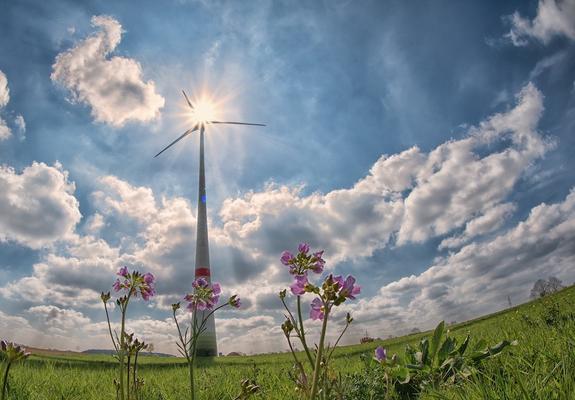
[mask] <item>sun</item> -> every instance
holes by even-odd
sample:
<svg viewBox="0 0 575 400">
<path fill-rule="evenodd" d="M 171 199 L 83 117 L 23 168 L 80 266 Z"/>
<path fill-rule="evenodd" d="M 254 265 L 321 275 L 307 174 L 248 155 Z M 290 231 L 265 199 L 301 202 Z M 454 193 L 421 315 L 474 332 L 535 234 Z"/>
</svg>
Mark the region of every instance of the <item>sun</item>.
<svg viewBox="0 0 575 400">
<path fill-rule="evenodd" d="M 194 108 L 191 112 L 191 117 L 195 122 L 199 123 L 204 122 L 211 121 L 216 119 L 217 112 L 215 103 L 208 99 L 203 98 L 198 100 L 194 104 Z"/>
</svg>

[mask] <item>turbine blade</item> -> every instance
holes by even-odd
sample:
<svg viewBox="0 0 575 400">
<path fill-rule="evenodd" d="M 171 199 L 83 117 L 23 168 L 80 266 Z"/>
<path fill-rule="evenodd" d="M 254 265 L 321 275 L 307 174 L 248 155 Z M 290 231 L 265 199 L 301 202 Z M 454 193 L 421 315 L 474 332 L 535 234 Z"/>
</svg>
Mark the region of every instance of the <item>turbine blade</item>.
<svg viewBox="0 0 575 400">
<path fill-rule="evenodd" d="M 194 109 L 194 107 L 190 101 L 184 90 L 182 90 L 182 92 L 185 98 L 187 103 L 191 108 L 192 109 Z"/>
<path fill-rule="evenodd" d="M 259 126 L 266 126 L 265 124 L 251 123 L 238 122 L 226 121 L 209 121 L 210 124 L 231 124 L 240 125 Z"/>
<path fill-rule="evenodd" d="M 158 153 L 153 157 L 155 158 L 157 157 L 169 148 L 175 144 L 186 136 L 195 131 L 199 128 L 197 126 L 195 127 L 190 129 L 185 132 L 179 137 L 172 142 Z"/>
</svg>

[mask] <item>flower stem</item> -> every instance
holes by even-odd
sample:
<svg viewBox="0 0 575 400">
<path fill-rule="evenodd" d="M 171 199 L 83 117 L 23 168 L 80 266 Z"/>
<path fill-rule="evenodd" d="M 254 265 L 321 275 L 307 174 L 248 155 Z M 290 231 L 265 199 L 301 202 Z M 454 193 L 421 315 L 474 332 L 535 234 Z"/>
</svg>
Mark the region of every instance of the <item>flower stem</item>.
<svg viewBox="0 0 575 400">
<path fill-rule="evenodd" d="M 113 336 L 110 322 L 109 315 L 106 302 L 104 302 L 105 311 L 107 319 L 108 326 L 111 339 L 116 352 L 118 352 L 118 347 L 115 341 Z"/>
<path fill-rule="evenodd" d="M 304 329 L 302 316 L 301 309 L 301 296 L 297 296 L 298 321 L 300 326 L 300 338 L 308 359 L 310 363 L 310 366 L 313 368 L 314 365 L 312 357 L 306 342 Z"/>
<path fill-rule="evenodd" d="M 121 310 L 122 314 L 121 326 L 119 359 L 120 363 L 120 375 L 119 373 L 120 381 L 120 400 L 130 400 L 125 397 L 124 388 L 124 363 L 125 341 L 125 319 L 128 305 L 132 292 L 130 291 L 123 306 Z M 129 392 L 128 395 L 129 398 Z"/>
<path fill-rule="evenodd" d="M 330 359 L 340 340 L 345 333 L 350 324 L 349 322 L 348 322 L 335 343 L 335 344 L 329 352 L 327 359 L 328 363 Z"/>
<path fill-rule="evenodd" d="M 310 400 L 314 400 L 317 393 L 320 369 L 321 365 L 321 361 L 326 333 L 329 309 L 324 301 L 323 303 L 325 308 L 324 315 L 320 340 L 315 361 L 315 366 L 313 375 L 312 388 L 311 393 Z"/>
<path fill-rule="evenodd" d="M 2 395 L 1 400 L 3 400 L 5 399 L 5 395 L 7 390 L 8 378 L 9 371 L 11 364 L 10 362 L 7 362 L 6 367 L 4 374 L 3 382 Z"/>
</svg>

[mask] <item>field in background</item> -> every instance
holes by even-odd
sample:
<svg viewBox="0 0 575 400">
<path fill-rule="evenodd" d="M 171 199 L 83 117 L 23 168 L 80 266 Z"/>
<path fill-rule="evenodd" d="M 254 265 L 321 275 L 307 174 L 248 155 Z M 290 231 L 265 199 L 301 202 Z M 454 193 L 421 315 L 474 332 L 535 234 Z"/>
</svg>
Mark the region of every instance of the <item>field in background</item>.
<svg viewBox="0 0 575 400">
<path fill-rule="evenodd" d="M 424 393 L 421 398 L 436 399 L 496 399 L 500 398 L 519 399 L 575 399 L 575 285 L 553 295 L 471 321 L 450 326 L 450 334 L 459 337 L 472 333 L 472 343 L 483 338 L 491 345 L 504 339 L 518 339 L 518 346 L 508 349 L 499 357 L 487 364 L 481 374 L 469 382 Z M 34 355 L 24 363 L 15 365 L 11 371 L 11 387 L 9 400 L 73 400 L 93 400 L 116 399 L 112 381 L 116 375 L 116 364 L 110 355 L 85 355 L 63 352 L 49 355 Z M 198 370 L 200 399 L 233 399 L 239 392 L 239 383 L 244 378 L 254 378 L 262 388 L 262 393 L 255 398 L 268 399 L 296 399 L 294 384 L 289 380 L 288 373 L 292 366 L 291 354 L 270 354 L 253 356 L 223 357 L 201 361 Z M 139 375 L 145 379 L 144 400 L 188 399 L 187 370 L 183 361 L 177 358 L 142 356 Z M 398 353 L 402 355 L 406 344 L 416 342 L 430 332 L 425 332 L 366 344 L 341 347 L 335 352 L 332 366 L 343 375 L 357 374 L 347 383 L 358 382 L 367 377 L 366 364 L 359 358 L 362 353 L 372 355 L 376 346 L 382 345 L 388 349 L 388 354 Z"/>
</svg>

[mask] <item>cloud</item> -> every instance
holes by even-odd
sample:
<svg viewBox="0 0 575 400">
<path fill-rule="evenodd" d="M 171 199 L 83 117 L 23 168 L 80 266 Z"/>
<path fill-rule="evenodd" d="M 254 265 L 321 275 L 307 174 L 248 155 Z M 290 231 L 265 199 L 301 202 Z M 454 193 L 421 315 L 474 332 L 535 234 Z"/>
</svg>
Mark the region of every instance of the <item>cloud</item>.
<svg viewBox="0 0 575 400">
<path fill-rule="evenodd" d="M 553 275 L 570 283 L 575 277 L 573 267 L 575 260 L 575 187 L 561 203 L 548 205 L 543 203 L 533 208 L 526 219 L 507 231 L 485 242 L 469 244 L 457 252 L 439 260 L 427 270 L 419 275 L 412 275 L 386 285 L 373 298 L 363 299 L 351 305 L 356 321 L 370 325 L 386 334 L 407 331 L 416 323 L 421 327 L 428 327 L 442 319 L 460 321 L 506 307 L 507 295 L 516 303 L 527 300 L 529 291 L 536 279 Z M 394 332 L 385 326 L 394 326 Z"/>
<path fill-rule="evenodd" d="M 515 46 L 526 46 L 530 37 L 538 40 L 544 44 L 548 44 L 554 36 L 565 36 L 571 40 L 575 40 L 575 0 L 540 0 L 538 6 L 536 17 L 531 21 L 522 17 L 517 11 L 510 16 L 512 27 L 510 31 L 506 36 L 512 41 Z"/>
<path fill-rule="evenodd" d="M 553 143 L 543 138 L 536 130 L 543 111 L 543 96 L 533 84 L 527 84 L 517 96 L 517 105 L 507 112 L 493 115 L 475 127 L 470 128 L 467 136 L 459 140 L 451 140 L 426 153 L 415 147 L 391 156 L 382 156 L 373 166 L 367 176 L 356 182 L 352 188 L 335 190 L 326 194 L 316 193 L 301 195 L 304 188 L 270 185 L 260 192 L 249 192 L 242 197 L 226 200 L 220 211 L 224 235 L 233 243 L 248 251 L 267 255 L 278 254 L 296 238 L 326 249 L 332 263 L 354 258 L 371 256 L 375 250 L 383 249 L 395 240 L 397 245 L 413 242 L 424 242 L 430 238 L 444 235 L 483 215 L 487 215 L 506 199 L 529 166 L 553 147 Z M 470 230 L 480 230 L 479 225 L 487 224 L 486 217 L 470 225 Z"/>
<path fill-rule="evenodd" d="M 18 136 L 21 141 L 25 140 L 26 127 L 26 123 L 24 117 L 21 115 L 17 115 L 14 120 L 14 123 L 17 128 L 18 134 Z"/>
<path fill-rule="evenodd" d="M 0 241 L 13 240 L 32 248 L 39 248 L 70 235 L 74 230 L 81 217 L 78 200 L 74 197 L 75 184 L 68 181 L 68 173 L 62 169 L 60 164 L 49 166 L 43 163 L 35 162 L 19 173 L 7 166 L 0 166 Z"/>
<path fill-rule="evenodd" d="M 163 97 L 156 93 L 155 83 L 150 80 L 146 82 L 142 77 L 142 67 L 135 59 L 111 55 L 121 41 L 122 28 L 119 22 L 110 16 L 94 16 L 91 21 L 93 27 L 100 29 L 79 43 L 73 48 L 58 55 L 54 64 L 51 79 L 67 88 L 72 93 L 72 100 L 90 105 L 92 111 L 92 115 L 96 121 L 106 123 L 119 128 L 129 121 L 147 122 L 156 118 L 165 101 Z"/>
<path fill-rule="evenodd" d="M 496 230 L 502 226 L 507 218 L 516 210 L 516 205 L 509 203 L 503 203 L 487 210 L 486 210 L 484 214 L 468 222 L 462 235 L 444 239 L 439 245 L 439 249 L 459 247 L 477 236 L 485 234 Z"/>
<path fill-rule="evenodd" d="M 90 319 L 86 317 L 80 312 L 70 309 L 62 309 L 55 306 L 45 305 L 30 307 L 26 312 L 33 317 L 32 318 L 37 320 L 44 329 L 49 333 L 66 334 L 71 331 L 76 331 L 92 322 Z"/>
<path fill-rule="evenodd" d="M 10 95 L 9 90 L 7 78 L 5 74 L 0 70 L 0 112 L 7 105 L 10 99 Z M 0 117 L 0 141 L 7 139 L 12 135 L 10 128 L 7 125 L 5 120 Z"/>
<path fill-rule="evenodd" d="M 463 139 L 442 144 L 428 154 L 425 165 L 417 174 L 416 185 L 405 199 L 405 214 L 398 235 L 398 243 L 402 244 L 411 241 L 422 242 L 433 236 L 443 235 L 464 224 L 471 218 L 483 213 L 506 198 L 529 165 L 552 147 L 553 143 L 545 141 L 536 130 L 543 111 L 543 96 L 533 84 L 527 84 L 518 95 L 516 107 L 507 112 L 494 115 L 469 131 L 469 136 Z M 487 152 L 486 156 L 479 156 L 480 152 Z"/>
</svg>

